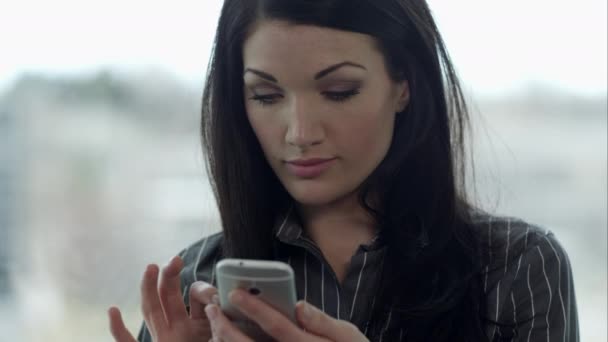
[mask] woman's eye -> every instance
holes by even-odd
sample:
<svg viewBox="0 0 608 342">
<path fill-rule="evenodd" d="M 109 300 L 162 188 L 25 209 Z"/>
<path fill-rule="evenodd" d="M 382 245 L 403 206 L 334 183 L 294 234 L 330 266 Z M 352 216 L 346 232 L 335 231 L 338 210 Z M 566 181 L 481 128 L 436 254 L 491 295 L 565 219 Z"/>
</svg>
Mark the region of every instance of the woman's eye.
<svg viewBox="0 0 608 342">
<path fill-rule="evenodd" d="M 333 101 L 339 102 L 348 100 L 350 98 L 360 93 L 358 89 L 352 89 L 352 90 L 336 92 L 331 91 L 327 91 L 322 93 L 325 97 Z M 267 95 L 254 95 L 248 99 L 256 101 L 263 106 L 275 104 L 278 100 L 284 96 L 280 94 L 269 94 Z"/>
<path fill-rule="evenodd" d="M 330 92 L 328 91 L 323 93 L 325 96 L 331 100 L 339 102 L 347 100 L 352 97 L 360 93 L 358 89 L 353 89 L 351 90 L 339 92 Z"/>
<path fill-rule="evenodd" d="M 248 99 L 256 101 L 262 105 L 270 105 L 275 103 L 278 98 L 282 97 L 282 95 L 278 94 L 272 94 L 268 95 L 254 95 Z"/>
</svg>

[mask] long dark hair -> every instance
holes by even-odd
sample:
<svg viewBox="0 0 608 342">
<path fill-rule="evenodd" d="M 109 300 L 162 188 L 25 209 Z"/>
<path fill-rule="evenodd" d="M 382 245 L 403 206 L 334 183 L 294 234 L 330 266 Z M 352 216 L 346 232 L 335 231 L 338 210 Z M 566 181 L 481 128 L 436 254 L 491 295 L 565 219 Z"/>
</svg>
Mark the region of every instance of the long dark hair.
<svg viewBox="0 0 608 342">
<path fill-rule="evenodd" d="M 265 19 L 281 19 L 296 24 L 306 24 L 362 33 L 375 37 L 393 80 L 408 80 L 411 99 L 406 109 L 397 115 L 392 143 L 384 160 L 362 185 L 359 195 L 359 202 L 376 220 L 380 229 L 379 239 L 388 247 L 371 330 L 377 332 L 389 309 L 413 340 L 452 341 L 484 341 L 485 304 L 478 274 L 481 268 L 481 249 L 473 233 L 470 214 L 473 208 L 467 200 L 465 189 L 465 134 L 468 122 L 467 108 L 457 77 L 426 1 L 420 0 L 225 0 L 218 26 L 203 97 L 201 133 L 212 184 L 218 203 L 224 233 L 223 254 L 231 257 L 273 259 L 273 241 L 272 228 L 276 219 L 293 201 L 267 163 L 246 115 L 243 94 L 243 43 L 257 21 Z"/>
</svg>

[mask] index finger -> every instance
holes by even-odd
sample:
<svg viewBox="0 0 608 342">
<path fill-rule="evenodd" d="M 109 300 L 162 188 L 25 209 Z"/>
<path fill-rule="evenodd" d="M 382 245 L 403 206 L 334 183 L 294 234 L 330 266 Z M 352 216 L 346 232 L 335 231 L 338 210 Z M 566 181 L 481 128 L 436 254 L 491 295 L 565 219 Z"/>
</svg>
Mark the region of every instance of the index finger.
<svg viewBox="0 0 608 342">
<path fill-rule="evenodd" d="M 116 342 L 137 342 L 135 339 L 127 329 L 124 323 L 119 309 L 115 307 L 111 307 L 108 311 L 108 315 L 110 320 L 110 331 Z"/>
<path fill-rule="evenodd" d="M 159 270 L 157 265 L 151 263 L 146 269 L 141 285 L 141 297 L 142 295 L 141 309 L 145 320 L 151 332 L 155 333 L 167 327 L 167 324 L 158 293 L 157 287 Z"/>
</svg>

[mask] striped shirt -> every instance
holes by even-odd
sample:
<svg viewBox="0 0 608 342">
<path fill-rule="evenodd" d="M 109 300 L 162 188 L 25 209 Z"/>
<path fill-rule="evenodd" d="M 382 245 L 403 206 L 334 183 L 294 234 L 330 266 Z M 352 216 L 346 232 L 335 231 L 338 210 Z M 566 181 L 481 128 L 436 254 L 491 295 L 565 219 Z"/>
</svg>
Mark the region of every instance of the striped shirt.
<svg viewBox="0 0 608 342">
<path fill-rule="evenodd" d="M 484 262 L 485 268 L 481 275 L 487 303 L 487 317 L 495 322 L 486 324 L 486 333 L 491 341 L 568 342 L 578 341 L 578 322 L 571 267 L 566 253 L 553 234 L 517 219 L 480 215 L 475 218 L 474 225 L 483 242 L 487 242 L 487 258 Z M 290 264 L 295 271 L 297 297 L 314 305 L 333 317 L 352 322 L 373 341 L 408 341 L 406 329 L 398 326 L 398 322 L 391 320 L 392 311 L 386 313 L 386 323 L 380 331 L 372 333 L 369 329 L 370 315 L 373 311 L 377 283 L 381 270 L 386 249 L 375 240 L 368 245 L 361 245 L 352 257 L 345 278 L 340 283 L 317 245 L 303 233 L 303 229 L 294 218 L 288 215 L 277 222 L 275 230 L 278 245 L 276 259 Z M 221 258 L 220 249 L 222 234 L 217 233 L 198 241 L 181 252 L 185 265 L 181 274 L 184 302 L 188 305 L 188 287 L 195 281 L 200 280 L 216 285 L 214 266 Z M 150 342 L 151 336 L 143 324 L 137 341 Z"/>
</svg>

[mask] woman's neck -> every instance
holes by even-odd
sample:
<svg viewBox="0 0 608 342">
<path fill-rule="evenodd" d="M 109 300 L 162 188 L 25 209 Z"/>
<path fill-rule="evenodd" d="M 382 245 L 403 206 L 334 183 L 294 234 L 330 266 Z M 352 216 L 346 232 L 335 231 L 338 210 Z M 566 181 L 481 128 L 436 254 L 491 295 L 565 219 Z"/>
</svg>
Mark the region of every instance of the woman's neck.
<svg viewBox="0 0 608 342">
<path fill-rule="evenodd" d="M 359 205 L 356 195 L 327 205 L 319 206 L 298 206 L 298 212 L 303 222 L 305 231 L 318 246 L 341 282 L 344 277 L 352 256 L 360 245 L 369 243 L 375 235 L 377 228 L 373 219 L 366 210 Z"/>
</svg>

